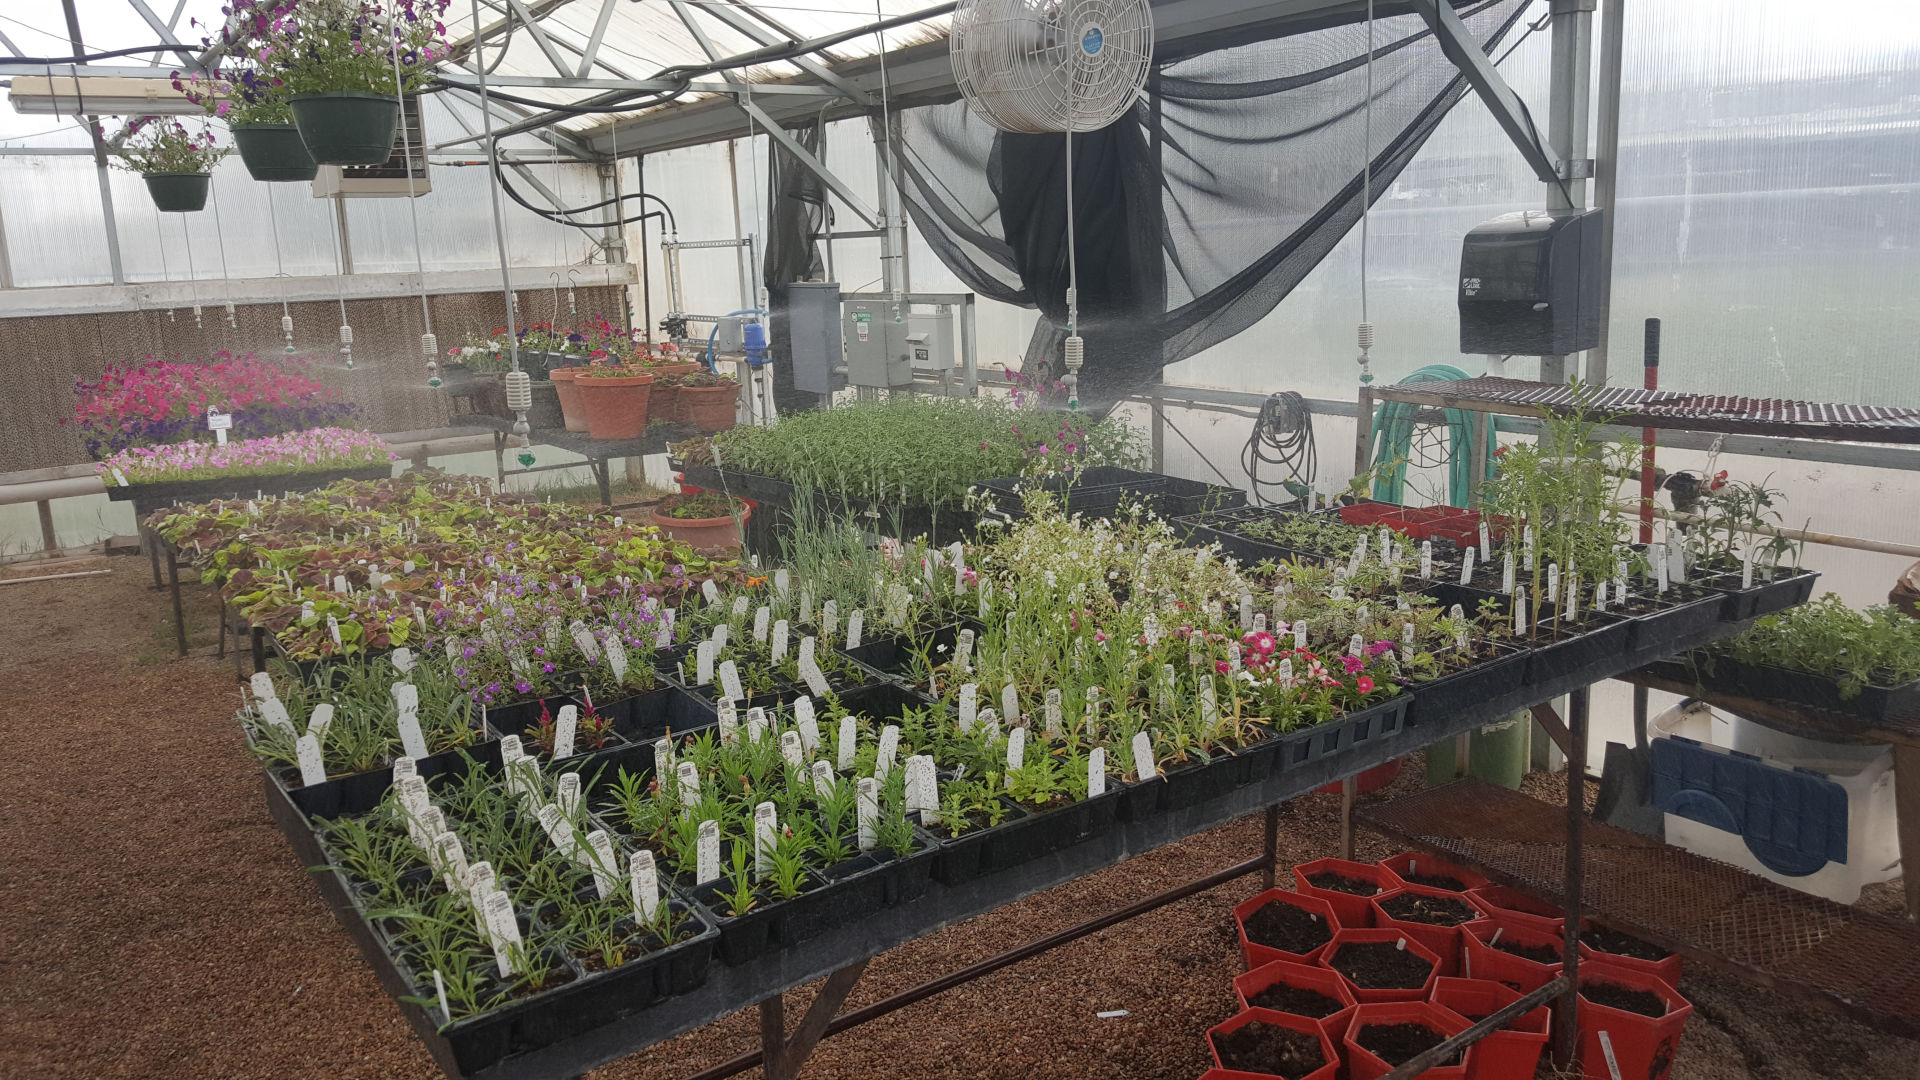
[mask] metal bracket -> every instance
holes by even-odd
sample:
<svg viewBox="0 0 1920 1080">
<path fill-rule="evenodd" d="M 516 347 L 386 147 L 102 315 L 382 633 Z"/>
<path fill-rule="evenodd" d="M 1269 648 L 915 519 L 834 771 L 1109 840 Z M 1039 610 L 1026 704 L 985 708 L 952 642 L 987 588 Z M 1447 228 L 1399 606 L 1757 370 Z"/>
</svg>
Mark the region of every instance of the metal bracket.
<svg viewBox="0 0 1920 1080">
<path fill-rule="evenodd" d="M 1446 56 L 1465 76 L 1542 183 L 1559 184 L 1561 177 L 1559 163 L 1534 123 L 1523 101 L 1502 78 L 1491 60 L 1469 32 L 1448 0 L 1410 0 L 1411 5 L 1427 22 Z"/>
<path fill-rule="evenodd" d="M 1559 175 L 1562 180 L 1583 180 L 1592 179 L 1596 174 L 1596 167 L 1595 160 L 1591 158 L 1582 158 L 1559 162 Z"/>
</svg>

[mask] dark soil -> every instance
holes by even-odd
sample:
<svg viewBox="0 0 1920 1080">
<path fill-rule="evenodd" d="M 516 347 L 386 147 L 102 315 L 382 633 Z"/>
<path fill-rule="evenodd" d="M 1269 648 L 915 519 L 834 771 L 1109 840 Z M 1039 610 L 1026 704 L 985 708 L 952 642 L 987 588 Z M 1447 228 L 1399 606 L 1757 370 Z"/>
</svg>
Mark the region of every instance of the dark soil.
<svg viewBox="0 0 1920 1080">
<path fill-rule="evenodd" d="M 1362 1027 L 1354 1041 L 1390 1065 L 1398 1066 L 1445 1041 L 1447 1036 L 1423 1024 L 1415 1023 L 1371 1024 Z M 1449 1060 L 1437 1063 L 1442 1066 L 1460 1063 L 1460 1054 L 1456 1052 Z"/>
<path fill-rule="evenodd" d="M 1543 964 L 1556 964 L 1562 962 L 1562 952 L 1558 948 L 1542 945 L 1538 946 L 1526 945 L 1510 939 L 1503 939 L 1490 947 L 1516 956 Z"/>
<path fill-rule="evenodd" d="M 1378 885 L 1370 881 L 1352 878 L 1332 871 L 1327 871 L 1308 876 L 1309 883 L 1318 888 L 1364 897 L 1378 894 L 1381 890 Z"/>
<path fill-rule="evenodd" d="M 1637 990 L 1614 983 L 1593 982 L 1582 985 L 1581 994 L 1593 1003 L 1654 1018 L 1664 1016 L 1667 1010 L 1664 1001 L 1657 995 L 1649 991 Z"/>
<path fill-rule="evenodd" d="M 1286 952 L 1305 955 L 1331 940 L 1332 933 L 1326 922 L 1313 913 L 1276 899 L 1256 911 L 1244 921 L 1248 941 Z"/>
<path fill-rule="evenodd" d="M 1413 989 L 1423 986 L 1432 970 L 1432 964 L 1422 957 L 1402 949 L 1390 941 L 1342 945 L 1332 963 L 1332 967 L 1363 989 Z"/>
<path fill-rule="evenodd" d="M 1326 1061 L 1319 1038 L 1310 1034 L 1255 1020 L 1228 1034 L 1211 1036 L 1222 1066 L 1231 1070 L 1275 1075 L 1288 1078 L 1302 1077 L 1325 1065 Z"/>
<path fill-rule="evenodd" d="M 1479 912 L 1460 900 L 1449 897 L 1434 897 L 1413 893 L 1405 893 L 1380 903 L 1380 908 L 1393 917 L 1404 921 L 1441 926 L 1456 926 L 1478 917 Z"/>
<path fill-rule="evenodd" d="M 1465 883 L 1452 876 L 1435 874 L 1425 875 L 1404 873 L 1399 875 L 1406 882 L 1423 886 L 1455 892 L 1464 892 L 1467 887 Z"/>
<path fill-rule="evenodd" d="M 1624 956 L 1650 962 L 1657 962 L 1672 956 L 1671 952 L 1621 932 L 1599 927 L 1589 927 L 1580 934 L 1580 940 L 1590 948 L 1599 952 Z"/>
<path fill-rule="evenodd" d="M 1345 1005 L 1339 1000 L 1309 988 L 1291 986 L 1285 983 L 1276 983 L 1249 998 L 1248 1005 L 1255 1007 L 1260 1007 L 1313 1019 L 1320 1019 L 1340 1011 Z"/>
</svg>

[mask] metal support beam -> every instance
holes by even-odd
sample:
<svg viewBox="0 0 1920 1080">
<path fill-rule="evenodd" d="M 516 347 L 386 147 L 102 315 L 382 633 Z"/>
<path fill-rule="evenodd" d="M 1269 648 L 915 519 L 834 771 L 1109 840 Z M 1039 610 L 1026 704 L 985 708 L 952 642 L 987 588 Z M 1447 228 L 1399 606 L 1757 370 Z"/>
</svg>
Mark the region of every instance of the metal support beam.
<svg viewBox="0 0 1920 1080">
<path fill-rule="evenodd" d="M 1582 895 L 1584 880 L 1583 833 L 1586 816 L 1585 794 L 1590 688 L 1580 687 L 1569 694 L 1567 766 L 1565 862 L 1563 891 L 1565 927 L 1563 941 L 1563 973 L 1568 984 L 1560 1000 L 1556 1061 L 1564 1068 L 1576 1061 L 1579 1042 L 1579 935 L 1583 918 Z"/>
<path fill-rule="evenodd" d="M 452 43 L 449 59 L 456 64 L 464 64 L 475 49 L 477 43 L 485 43 L 506 33 L 512 24 L 514 16 L 509 15 L 489 24 L 459 41 Z M 536 21 L 547 14 L 567 4 L 572 0 L 537 0 L 526 8 Z M 489 8 L 495 7 L 489 0 Z"/>
<path fill-rule="evenodd" d="M 177 57 L 182 67 L 194 70 L 204 70 L 202 64 L 175 36 L 172 28 L 173 24 L 162 20 L 149 6 L 144 0 L 126 0 L 162 41 L 170 46 L 181 46 L 181 50 L 167 54 Z M 179 18 L 179 9 L 176 8 L 174 19 Z"/>
<path fill-rule="evenodd" d="M 15 44 L 4 32 L 0 32 L 0 47 L 4 47 L 11 56 L 18 57 L 24 57 L 24 53 Z"/>
<path fill-rule="evenodd" d="M 593 67 L 607 27 L 620 0 L 602 0 L 602 6 L 586 46 L 581 55 L 581 60 L 576 72 L 577 77 L 586 78 Z"/>
<path fill-rule="evenodd" d="M 92 144 L 110 264 L 111 280 L 114 285 L 124 284 L 126 279 L 118 235 L 106 148 L 97 116 L 89 115 L 84 118 Z M 76 63 L 85 53 L 83 40 L 74 0 L 61 0 Z"/>
<path fill-rule="evenodd" d="M 1411 0 L 1412 5 L 1428 23 L 1447 58 L 1461 71 L 1540 180 L 1555 185 L 1561 176 L 1560 161 L 1548 148 L 1522 100 L 1508 85 L 1447 0 Z"/>
<path fill-rule="evenodd" d="M 574 74 L 548 37 L 538 21 L 527 8 L 523 0 L 506 0 L 511 11 L 519 16 L 523 24 L 558 75 L 568 77 Z"/>
<path fill-rule="evenodd" d="M 1602 13 L 1594 188 L 1595 206 L 1602 211 L 1600 264 L 1602 277 L 1598 344 L 1588 353 L 1585 376 L 1588 383 L 1604 386 L 1608 376 L 1608 356 L 1617 191 L 1625 0 L 1608 0 Z"/>
<path fill-rule="evenodd" d="M 862 106 L 873 106 L 878 103 L 871 95 L 806 55 L 793 58 L 793 63 Z M 753 20 L 725 5 L 709 5 L 702 10 L 762 46 L 781 45 L 785 43 L 764 29 Z M 789 38 L 798 38 L 789 33 Z"/>
<path fill-rule="evenodd" d="M 1586 164 L 1592 13 L 1596 0 L 1551 0 L 1552 40 L 1548 126 L 1548 151 L 1563 166 L 1557 177 L 1547 180 L 1547 209 L 1559 211 L 1586 207 L 1586 169 L 1568 167 Z M 1571 371 L 1567 355 L 1541 356 L 1540 379 L 1547 382 L 1559 382 L 1579 373 L 1576 365 Z"/>
</svg>

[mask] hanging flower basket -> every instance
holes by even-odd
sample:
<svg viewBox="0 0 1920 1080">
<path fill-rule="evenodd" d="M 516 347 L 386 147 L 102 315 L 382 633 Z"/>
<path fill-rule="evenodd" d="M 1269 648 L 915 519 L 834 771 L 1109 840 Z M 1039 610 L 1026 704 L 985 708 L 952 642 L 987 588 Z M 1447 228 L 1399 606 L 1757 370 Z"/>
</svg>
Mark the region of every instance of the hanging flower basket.
<svg viewBox="0 0 1920 1080">
<path fill-rule="evenodd" d="M 296 126 L 292 124 L 233 124 L 230 129 L 242 160 L 253 179 L 265 182 L 312 181 L 317 174 L 317 164 L 307 149 Z"/>
<path fill-rule="evenodd" d="M 210 173 L 148 173 L 143 178 L 158 210 L 165 212 L 196 212 L 204 209 L 208 198 L 211 177 Z"/>
<path fill-rule="evenodd" d="M 294 95 L 289 100 L 301 140 L 316 163 L 330 165 L 380 165 L 391 158 L 399 116 L 399 103 L 394 97 L 361 91 L 331 91 L 320 93 Z"/>
</svg>

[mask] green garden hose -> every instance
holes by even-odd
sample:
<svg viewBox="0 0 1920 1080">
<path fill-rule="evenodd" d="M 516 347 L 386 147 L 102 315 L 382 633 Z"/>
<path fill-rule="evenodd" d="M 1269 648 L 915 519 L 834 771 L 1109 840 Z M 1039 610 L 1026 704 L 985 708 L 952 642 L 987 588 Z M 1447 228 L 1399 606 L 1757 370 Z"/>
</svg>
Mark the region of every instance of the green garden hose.
<svg viewBox="0 0 1920 1080">
<path fill-rule="evenodd" d="M 1420 407 L 1408 403 L 1388 401 L 1377 406 L 1373 422 L 1374 440 L 1373 462 L 1377 469 L 1384 463 L 1394 466 L 1389 471 L 1376 475 L 1372 496 L 1376 500 L 1402 504 L 1407 463 L 1410 454 L 1414 427 L 1413 417 Z M 1462 508 L 1468 505 L 1471 488 L 1470 448 L 1473 413 L 1467 410 L 1446 409 L 1450 443 L 1448 503 Z M 1437 364 L 1423 367 L 1402 381 L 1408 383 L 1464 380 L 1471 376 L 1451 365 Z M 1488 438 L 1485 476 L 1494 476 L 1496 460 L 1492 452 L 1498 439 Z M 1490 418 L 1490 435 L 1501 430 L 1498 418 Z"/>
</svg>

